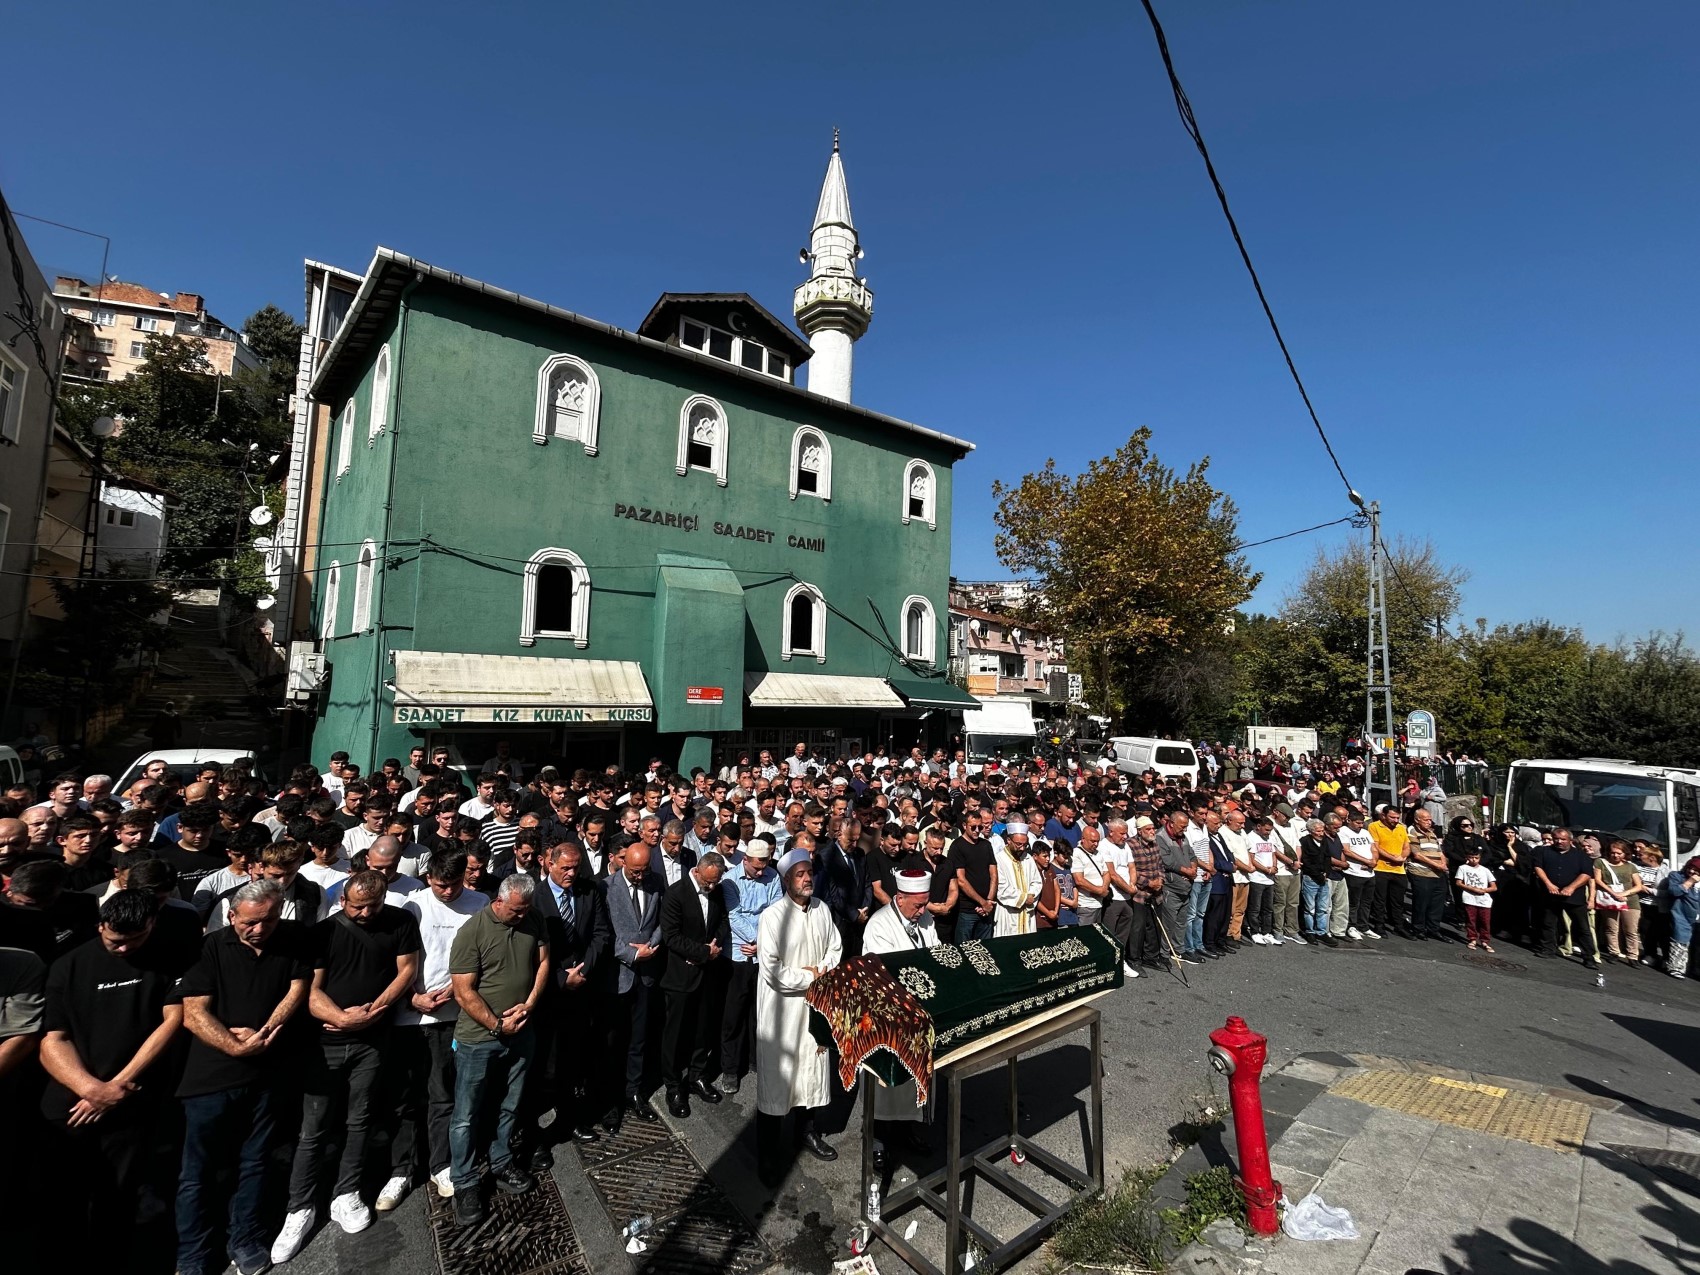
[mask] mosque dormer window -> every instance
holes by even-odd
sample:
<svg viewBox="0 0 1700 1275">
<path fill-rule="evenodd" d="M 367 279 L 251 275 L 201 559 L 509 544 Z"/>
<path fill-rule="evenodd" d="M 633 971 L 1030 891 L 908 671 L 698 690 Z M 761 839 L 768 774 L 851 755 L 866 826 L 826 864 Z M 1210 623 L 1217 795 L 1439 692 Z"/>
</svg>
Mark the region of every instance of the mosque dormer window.
<svg viewBox="0 0 1700 1275">
<path fill-rule="evenodd" d="M 690 318 L 680 318 L 679 341 L 681 346 L 783 381 L 789 381 L 790 365 L 785 355 L 748 336 L 739 335 Z"/>
</svg>

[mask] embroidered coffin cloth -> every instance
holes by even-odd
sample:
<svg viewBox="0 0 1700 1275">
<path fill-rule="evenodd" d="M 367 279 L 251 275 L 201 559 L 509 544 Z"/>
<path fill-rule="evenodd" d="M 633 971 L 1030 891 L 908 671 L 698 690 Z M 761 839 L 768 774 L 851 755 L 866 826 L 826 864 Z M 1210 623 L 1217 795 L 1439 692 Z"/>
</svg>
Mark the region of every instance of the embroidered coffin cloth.
<svg viewBox="0 0 1700 1275">
<path fill-rule="evenodd" d="M 838 1047 L 840 1080 L 846 1089 L 854 1088 L 857 1069 L 865 1065 L 883 1083 L 895 1086 L 911 1076 L 917 1081 L 917 1102 L 926 1103 L 935 1051 L 948 1053 L 1048 1009 L 1122 985 L 1121 956 L 1112 937 L 1095 927 L 1072 927 L 854 959 L 816 980 L 806 997 L 818 1013 L 811 1018 L 811 1032 L 820 1043 Z"/>
</svg>

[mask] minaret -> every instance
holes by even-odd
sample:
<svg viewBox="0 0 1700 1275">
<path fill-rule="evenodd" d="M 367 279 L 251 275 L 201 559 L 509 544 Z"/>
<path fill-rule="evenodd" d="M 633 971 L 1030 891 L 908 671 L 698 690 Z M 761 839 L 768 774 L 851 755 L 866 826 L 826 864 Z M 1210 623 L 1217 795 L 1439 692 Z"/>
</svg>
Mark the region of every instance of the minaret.
<svg viewBox="0 0 1700 1275">
<path fill-rule="evenodd" d="M 800 262 L 812 265 L 811 277 L 794 291 L 794 314 L 815 351 L 808 363 L 808 390 L 847 404 L 851 397 L 853 344 L 868 329 L 873 303 L 873 293 L 855 273 L 856 264 L 863 255 L 853 223 L 837 133 L 835 128 L 832 150 L 811 233 L 810 246 L 799 253 Z"/>
</svg>

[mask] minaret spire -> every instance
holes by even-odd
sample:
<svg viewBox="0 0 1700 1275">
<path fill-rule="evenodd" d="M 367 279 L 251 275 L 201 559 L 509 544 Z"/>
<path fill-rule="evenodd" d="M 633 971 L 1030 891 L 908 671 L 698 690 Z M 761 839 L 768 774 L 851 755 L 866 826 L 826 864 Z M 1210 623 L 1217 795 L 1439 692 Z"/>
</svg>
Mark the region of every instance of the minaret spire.
<svg viewBox="0 0 1700 1275">
<path fill-rule="evenodd" d="M 814 219 L 809 246 L 799 257 L 812 265 L 811 278 L 795 290 L 794 314 L 815 350 L 807 366 L 809 390 L 843 402 L 850 402 L 853 343 L 865 332 L 871 318 L 873 294 L 854 269 L 863 254 L 852 217 L 839 140 L 839 129 L 834 128 L 833 146 Z"/>
</svg>

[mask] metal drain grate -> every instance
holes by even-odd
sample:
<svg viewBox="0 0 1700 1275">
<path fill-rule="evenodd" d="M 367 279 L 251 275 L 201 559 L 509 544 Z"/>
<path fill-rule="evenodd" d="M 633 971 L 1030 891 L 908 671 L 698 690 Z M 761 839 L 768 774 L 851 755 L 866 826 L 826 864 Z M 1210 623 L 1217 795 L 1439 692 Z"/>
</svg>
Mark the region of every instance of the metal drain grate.
<svg viewBox="0 0 1700 1275">
<path fill-rule="evenodd" d="M 1681 1152 L 1619 1144 L 1606 1144 L 1606 1149 L 1656 1172 L 1680 1185 L 1685 1177 L 1691 1183 L 1700 1183 L 1700 1154 Z"/>
<path fill-rule="evenodd" d="M 1527 967 L 1523 965 L 1497 956 L 1475 952 L 1467 952 L 1461 957 L 1465 962 L 1485 968 L 1503 972 L 1525 972 Z"/>
<path fill-rule="evenodd" d="M 441 1275 L 589 1275 L 589 1269 L 556 1184 L 545 1175 L 531 1191 L 517 1197 L 496 1190 L 491 1194 L 485 1220 L 476 1228 L 458 1228 L 453 1221 L 452 1203 L 429 1191 L 429 1225 Z"/>
<path fill-rule="evenodd" d="M 633 1218 L 647 1214 L 653 1218 L 647 1252 L 636 1260 L 636 1270 L 643 1275 L 744 1275 L 767 1268 L 774 1257 L 731 1202 L 709 1178 L 688 1149 L 665 1124 L 649 1125 L 626 1121 L 617 1134 L 580 1149 L 587 1174 L 616 1232 L 622 1231 Z"/>
</svg>

